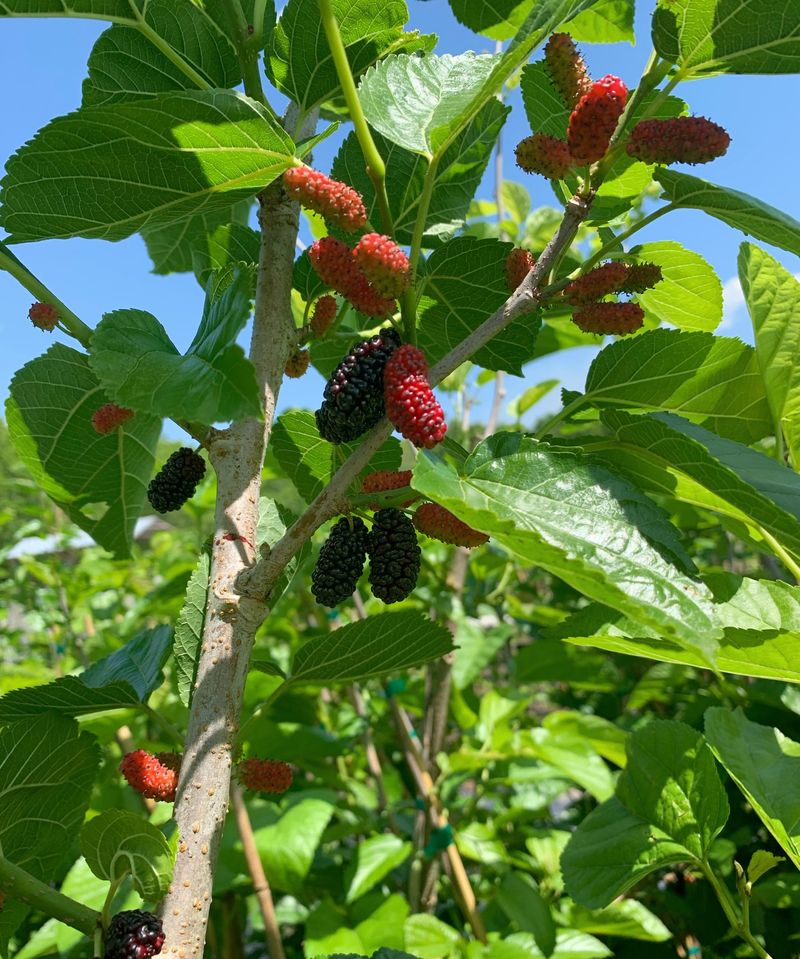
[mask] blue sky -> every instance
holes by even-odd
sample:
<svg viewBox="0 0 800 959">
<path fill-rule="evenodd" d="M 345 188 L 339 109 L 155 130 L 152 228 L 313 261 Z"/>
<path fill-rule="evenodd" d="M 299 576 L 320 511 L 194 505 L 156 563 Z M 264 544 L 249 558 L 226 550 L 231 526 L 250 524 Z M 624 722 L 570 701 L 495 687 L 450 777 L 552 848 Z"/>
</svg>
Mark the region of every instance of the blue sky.
<svg viewBox="0 0 800 959">
<path fill-rule="evenodd" d="M 734 137 L 728 155 L 696 172 L 714 182 L 753 194 L 796 217 L 800 217 L 800 191 L 796 174 L 800 129 L 795 119 L 800 95 L 800 76 L 731 76 L 695 81 L 675 91 L 689 102 L 692 111 L 721 123 Z M 202 310 L 202 294 L 192 275 L 154 276 L 142 240 L 137 236 L 117 243 L 94 240 L 51 241 L 16 246 L 17 255 L 86 322 L 94 326 L 105 312 L 119 308 L 141 308 L 156 314 L 181 349 L 189 344 Z M 50 119 L 79 107 L 86 62 L 93 43 L 106 26 L 90 20 L 0 20 L 0 61 L 9 80 L 0 117 L 0 158 L 6 158 Z M 726 315 L 722 332 L 750 338 L 749 323 L 735 279 L 740 234 L 697 211 L 680 211 L 658 221 L 636 238 L 641 240 L 674 239 L 708 258 L 726 287 Z M 33 328 L 26 317 L 32 297 L 9 276 L 0 271 L 0 393 L 4 399 L 14 370 L 49 347 L 52 337 Z M 633 86 L 649 53 L 649 17 L 655 3 L 638 0 L 636 45 L 583 45 L 592 75 L 617 73 Z M 471 33 L 456 22 L 445 0 L 409 0 L 412 27 L 439 35 L 438 53 L 494 50 L 494 43 Z M 594 350 L 577 349 L 529 365 L 524 382 L 513 377 L 508 384 L 509 398 L 534 383 L 556 376 L 568 388 L 580 388 Z M 524 179 L 536 204 L 552 204 L 552 195 L 545 179 L 526 176 L 513 166 L 513 144 L 529 133 L 518 93 L 512 97 L 513 111 L 503 133 L 508 179 Z M 299 381 L 284 385 L 280 407 L 318 405 L 322 380 L 311 373 Z M 339 140 L 334 138 L 317 151 L 315 164 L 327 171 Z M 794 273 L 800 268 L 796 257 L 770 247 L 770 251 Z M 557 404 L 556 392 L 528 415 L 534 417 Z M 494 187 L 488 175 L 478 195 L 489 197 Z"/>
</svg>

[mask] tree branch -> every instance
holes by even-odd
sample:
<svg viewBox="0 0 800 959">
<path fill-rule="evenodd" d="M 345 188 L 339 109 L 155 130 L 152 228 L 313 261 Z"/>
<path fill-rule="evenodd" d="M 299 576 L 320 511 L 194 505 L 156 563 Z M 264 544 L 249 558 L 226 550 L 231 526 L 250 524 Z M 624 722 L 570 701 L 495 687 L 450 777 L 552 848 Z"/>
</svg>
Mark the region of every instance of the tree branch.
<svg viewBox="0 0 800 959">
<path fill-rule="evenodd" d="M 0 889 L 11 897 L 39 909 L 48 915 L 80 931 L 91 938 L 100 920 L 100 913 L 53 889 L 20 867 L 0 855 Z"/>
</svg>

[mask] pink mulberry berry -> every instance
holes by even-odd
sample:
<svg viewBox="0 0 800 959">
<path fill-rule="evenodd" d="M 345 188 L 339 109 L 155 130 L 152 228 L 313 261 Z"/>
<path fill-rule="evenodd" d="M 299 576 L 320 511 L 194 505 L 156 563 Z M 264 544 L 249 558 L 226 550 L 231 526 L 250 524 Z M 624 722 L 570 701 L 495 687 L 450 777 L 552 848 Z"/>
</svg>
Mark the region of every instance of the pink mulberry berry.
<svg viewBox="0 0 800 959">
<path fill-rule="evenodd" d="M 506 270 L 507 284 L 509 292 L 514 292 L 521 284 L 535 263 L 535 260 L 530 252 L 521 248 L 514 248 L 509 254 L 506 261 Z"/>
<path fill-rule="evenodd" d="M 588 92 L 592 85 L 585 63 L 572 38 L 567 33 L 555 33 L 549 39 L 544 50 L 546 67 L 552 83 L 568 107 L 573 107 L 582 96 Z"/>
<path fill-rule="evenodd" d="M 337 303 L 335 298 L 330 295 L 324 295 L 317 300 L 310 323 L 312 333 L 317 338 L 321 337 L 326 333 L 337 313 Z"/>
<path fill-rule="evenodd" d="M 358 192 L 346 184 L 332 179 L 321 172 L 305 166 L 289 168 L 283 175 L 284 186 L 289 194 L 302 205 L 320 214 L 327 220 L 348 232 L 354 232 L 365 225 L 367 217 L 362 198 Z"/>
<path fill-rule="evenodd" d="M 38 302 L 31 305 L 28 315 L 34 326 L 44 331 L 52 331 L 57 324 L 59 317 L 57 310 L 49 304 Z"/>
<path fill-rule="evenodd" d="M 632 130 L 626 148 L 629 155 L 646 163 L 658 163 L 663 164 L 678 163 L 699 164 L 709 162 L 725 154 L 730 143 L 730 136 L 721 126 L 703 117 L 674 117 L 676 118 L 646 120 L 639 122 Z"/>
<path fill-rule="evenodd" d="M 378 233 L 369 233 L 361 237 L 353 252 L 356 262 L 374 288 L 382 295 L 388 297 L 396 297 L 402 294 L 409 285 L 410 277 L 410 267 L 408 258 L 396 243 L 388 237 Z"/>
<path fill-rule="evenodd" d="M 315 242 L 309 249 L 309 257 L 313 267 L 324 282 L 345 297 L 355 309 L 372 317 L 384 317 L 393 313 L 396 305 L 394 300 L 382 296 L 370 283 L 357 264 L 350 248 L 344 243 L 330 236 L 326 236 Z"/>
<path fill-rule="evenodd" d="M 249 790 L 264 792 L 272 794 L 282 794 L 289 789 L 293 781 L 293 774 L 292 767 L 284 761 L 252 758 L 239 762 L 237 769 L 240 782 Z"/>
<path fill-rule="evenodd" d="M 168 802 L 174 802 L 181 764 L 181 757 L 173 753 L 158 753 L 154 755 L 140 749 L 125 755 L 120 765 L 120 770 L 131 787 L 147 798 Z"/>
<path fill-rule="evenodd" d="M 584 165 L 598 161 L 605 155 L 611 138 L 627 101 L 627 87 L 619 77 L 608 75 L 598 81 L 594 82 L 589 90 L 579 100 L 569 119 L 567 139 L 570 152 L 577 163 Z"/>
<path fill-rule="evenodd" d="M 130 409 L 119 406 L 113 403 L 108 403 L 96 410 L 91 417 L 91 422 L 94 429 L 101 434 L 107 434 L 123 425 L 134 416 L 134 411 Z"/>
<path fill-rule="evenodd" d="M 644 315 L 642 308 L 636 303 L 631 302 L 623 303 L 601 302 L 586 304 L 580 311 L 576 311 L 572 317 L 573 322 L 582 330 L 589 333 L 624 335 L 634 332 L 642 326 Z"/>
<path fill-rule="evenodd" d="M 384 387 L 386 414 L 397 430 L 418 447 L 431 448 L 443 439 L 447 429 L 442 408 L 435 397 L 428 380 L 428 365 L 423 352 L 412 344 L 405 344 L 396 349 L 387 363 L 384 374 Z"/>
<path fill-rule="evenodd" d="M 539 174 L 554 180 L 564 179 L 575 161 L 566 142 L 558 138 L 542 133 L 538 133 L 525 138 L 517 144 L 515 151 L 517 165 L 526 172 Z"/>
<path fill-rule="evenodd" d="M 489 538 L 486 534 L 475 530 L 466 524 L 449 511 L 436 503 L 423 503 L 415 512 L 413 516 L 413 523 L 417 530 L 444 543 L 470 548 L 481 545 L 487 542 Z"/>
<path fill-rule="evenodd" d="M 575 279 L 565 288 L 564 295 L 566 300 L 574 305 L 597 300 L 607 295 L 621 290 L 628 276 L 629 268 L 623 263 L 612 261 L 604 264 Z"/>
<path fill-rule="evenodd" d="M 410 486 L 412 470 L 396 471 L 388 471 L 384 470 L 370 473 L 365 476 L 362 482 L 361 491 L 365 493 L 390 491 Z M 396 504 L 397 508 L 403 509 L 415 501 L 413 499 Z M 368 508 L 376 510 L 381 508 L 380 504 L 370 503 Z"/>
</svg>

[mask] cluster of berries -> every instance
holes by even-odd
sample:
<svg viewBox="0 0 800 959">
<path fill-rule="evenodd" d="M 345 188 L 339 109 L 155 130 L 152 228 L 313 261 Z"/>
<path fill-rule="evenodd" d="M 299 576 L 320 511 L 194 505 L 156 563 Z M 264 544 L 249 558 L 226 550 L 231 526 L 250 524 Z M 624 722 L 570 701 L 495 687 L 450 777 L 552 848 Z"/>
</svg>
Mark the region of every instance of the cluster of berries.
<svg viewBox="0 0 800 959">
<path fill-rule="evenodd" d="M 171 455 L 150 483 L 147 490 L 147 497 L 153 509 L 160 513 L 164 513 L 179 509 L 193 496 L 198 485 L 205 473 L 205 461 L 198 453 L 187 447 L 182 447 Z"/>
<path fill-rule="evenodd" d="M 649 263 L 627 264 L 611 260 L 574 279 L 563 291 L 563 299 L 574 308 L 572 320 L 584 332 L 603 334 L 627 335 L 641 328 L 644 318 L 644 312 L 638 303 L 606 301 L 602 298 L 612 294 L 624 294 L 641 293 L 657 284 L 662 278 L 662 270 L 657 264 Z"/>
<path fill-rule="evenodd" d="M 125 755 L 120 765 L 120 771 L 130 786 L 145 797 L 158 801 L 174 802 L 183 757 L 177 754 L 164 752 L 152 754 L 140 749 Z M 238 763 L 237 770 L 239 781 L 249 790 L 281 795 L 291 786 L 293 778 L 292 767 L 284 761 L 251 758 Z"/>
<path fill-rule="evenodd" d="M 571 36 L 556 32 L 545 45 L 545 65 L 552 83 L 570 112 L 566 140 L 539 132 L 522 140 L 516 147 L 517 164 L 524 170 L 555 180 L 564 179 L 571 169 L 595 163 L 605 156 L 627 101 L 628 89 L 619 77 L 608 75 L 597 81 L 591 80 L 584 61 Z M 626 143 L 626 151 L 632 158 L 651 164 L 667 164 L 681 162 L 696 164 L 708 162 L 725 154 L 731 139 L 722 127 L 703 117 L 675 117 L 677 118 L 642 120 L 634 126 Z"/>
<path fill-rule="evenodd" d="M 423 351 L 409 344 L 401 345 L 399 337 L 392 328 L 387 327 L 374 336 L 356 345 L 341 361 L 325 386 L 322 405 L 316 412 L 316 421 L 321 437 L 333 443 L 346 443 L 356 439 L 387 415 L 398 431 L 418 447 L 431 448 L 443 439 L 447 428 L 442 408 L 436 399 L 428 380 L 428 366 Z"/>
<path fill-rule="evenodd" d="M 416 530 L 448 544 L 472 547 L 488 542 L 488 536 L 471 528 L 438 504 L 422 503 L 410 518 L 402 511 L 414 502 L 413 494 L 409 500 L 400 502 L 397 507 L 381 507 L 375 502 L 369 507 L 375 510 L 371 531 L 359 517 L 345 517 L 338 520 L 322 547 L 312 575 L 312 592 L 319 603 L 333 608 L 352 595 L 364 570 L 367 556 L 370 564 L 369 582 L 372 593 L 386 604 L 398 602 L 408 597 L 415 587 L 420 568 L 421 555 L 416 534 Z M 404 489 L 410 485 L 411 471 L 378 471 L 367 475 L 362 484 L 362 493 L 378 493 Z"/>
</svg>

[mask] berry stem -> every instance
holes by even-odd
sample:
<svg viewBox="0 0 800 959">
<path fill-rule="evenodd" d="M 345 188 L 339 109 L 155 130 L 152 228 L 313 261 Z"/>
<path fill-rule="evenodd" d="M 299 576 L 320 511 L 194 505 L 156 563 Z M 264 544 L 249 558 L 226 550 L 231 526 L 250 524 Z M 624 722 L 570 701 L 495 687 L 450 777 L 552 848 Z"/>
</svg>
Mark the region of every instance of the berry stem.
<svg viewBox="0 0 800 959">
<path fill-rule="evenodd" d="M 85 324 L 9 250 L 5 243 L 0 240 L 0 267 L 12 276 L 40 302 L 46 303 L 58 310 L 60 322 L 67 333 L 80 342 L 84 347 L 88 348 L 93 330 Z"/>
<path fill-rule="evenodd" d="M 368 174 L 375 188 L 383 229 L 386 234 L 393 235 L 393 222 L 388 200 L 385 181 L 386 172 L 385 163 L 378 150 L 371 133 L 360 103 L 354 79 L 349 64 L 337 21 L 333 11 L 331 0 L 319 0 L 321 18 L 343 94 L 366 164 Z"/>
<path fill-rule="evenodd" d="M 101 917 L 100 913 L 55 890 L 20 867 L 12 863 L 0 855 L 0 889 L 12 898 L 18 899 L 33 907 L 89 936 L 93 935 Z"/>
</svg>

